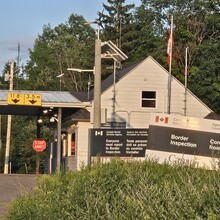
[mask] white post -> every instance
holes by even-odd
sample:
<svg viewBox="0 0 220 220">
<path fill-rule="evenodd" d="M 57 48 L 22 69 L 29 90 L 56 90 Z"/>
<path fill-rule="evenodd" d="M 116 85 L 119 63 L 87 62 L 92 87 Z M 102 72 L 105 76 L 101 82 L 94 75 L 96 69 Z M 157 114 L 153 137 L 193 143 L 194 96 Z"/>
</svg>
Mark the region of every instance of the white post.
<svg viewBox="0 0 220 220">
<path fill-rule="evenodd" d="M 67 155 L 68 157 L 71 156 L 71 151 L 72 139 L 72 132 L 70 133 L 69 131 L 68 133 L 68 137 L 67 135 L 68 140 L 67 144 L 68 142 L 68 148 Z"/>
<path fill-rule="evenodd" d="M 115 121 L 115 117 L 116 105 L 116 87 L 115 89 L 116 84 L 115 86 L 116 80 L 116 66 L 117 64 L 115 60 L 114 61 L 114 71 L 113 69 L 114 73 L 113 71 L 114 76 L 113 83 L 113 100 L 112 98 L 113 102 L 113 106 L 112 109 L 113 107 L 112 115 L 112 117 L 113 115 L 112 120 Z"/>
<path fill-rule="evenodd" d="M 7 128 L 6 142 L 5 159 L 4 170 L 4 174 L 8 174 L 9 168 L 9 163 L 10 147 L 11 131 L 11 123 L 12 119 L 11 115 L 8 115 Z M 13 85 L 14 69 L 14 61 L 12 60 L 10 64 L 10 78 L 9 91 L 12 91 L 13 89 Z"/>
<path fill-rule="evenodd" d="M 62 109 L 60 108 L 58 108 L 58 114 L 57 129 L 57 167 L 56 169 L 58 173 L 60 171 L 61 161 L 61 133 L 62 117 Z"/>
<path fill-rule="evenodd" d="M 187 85 L 188 71 L 188 48 L 186 48 L 185 55 L 185 91 L 184 96 L 185 94 L 184 107 L 184 116 L 186 116 L 187 104 Z"/>
<path fill-rule="evenodd" d="M 172 48 L 173 44 L 172 46 L 173 42 L 173 15 L 171 18 L 170 38 L 168 43 L 169 45 L 168 44 L 169 50 L 169 71 L 168 86 L 168 106 L 167 113 L 170 114 L 171 108 L 171 83 L 172 75 L 171 71 L 172 67 L 171 69 L 172 65 Z"/>
</svg>

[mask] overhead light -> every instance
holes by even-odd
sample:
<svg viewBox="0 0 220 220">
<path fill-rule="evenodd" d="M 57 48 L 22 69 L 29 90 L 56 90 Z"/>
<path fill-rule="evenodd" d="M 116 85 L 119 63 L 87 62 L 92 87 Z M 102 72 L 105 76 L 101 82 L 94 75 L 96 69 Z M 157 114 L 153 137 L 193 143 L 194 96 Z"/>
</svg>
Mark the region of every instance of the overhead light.
<svg viewBox="0 0 220 220">
<path fill-rule="evenodd" d="M 78 72 L 80 73 L 83 72 L 93 72 L 94 74 L 94 69 L 86 69 L 72 68 L 69 68 L 66 70 Z"/>
<path fill-rule="evenodd" d="M 63 73 L 60 74 L 55 77 L 59 78 L 63 76 L 65 74 Z"/>
<path fill-rule="evenodd" d="M 38 124 L 42 124 L 43 122 L 42 118 L 39 118 L 37 121 Z"/>
<path fill-rule="evenodd" d="M 68 68 L 67 70 L 71 71 L 82 72 L 82 70 L 77 68 Z"/>
<path fill-rule="evenodd" d="M 48 112 L 47 108 L 46 110 L 45 108 L 43 111 L 44 114 L 47 114 Z"/>
<path fill-rule="evenodd" d="M 58 122 L 58 119 L 55 117 L 51 117 L 50 120 L 50 122 L 56 122 L 54 121 Z"/>
</svg>

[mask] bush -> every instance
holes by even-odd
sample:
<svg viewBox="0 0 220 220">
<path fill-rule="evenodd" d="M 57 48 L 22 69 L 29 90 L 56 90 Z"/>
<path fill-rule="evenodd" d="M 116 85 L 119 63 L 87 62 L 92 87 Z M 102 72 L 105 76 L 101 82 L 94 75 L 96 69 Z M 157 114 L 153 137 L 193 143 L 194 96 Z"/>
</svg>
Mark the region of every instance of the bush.
<svg viewBox="0 0 220 220">
<path fill-rule="evenodd" d="M 194 168 L 185 166 L 170 166 L 167 164 L 159 165 L 155 161 L 135 162 L 127 162 L 117 159 L 105 164 L 98 163 L 91 167 L 84 168 L 82 171 L 76 172 L 58 173 L 53 176 L 43 176 L 39 181 L 37 186 L 31 194 L 26 194 L 12 202 L 8 217 L 9 220 L 30 219 L 49 219 L 65 220 L 72 219 L 106 219 L 112 220 L 117 219 L 123 220 L 132 219 L 174 219 L 217 219 L 220 215 L 220 188 L 220 172 Z"/>
</svg>

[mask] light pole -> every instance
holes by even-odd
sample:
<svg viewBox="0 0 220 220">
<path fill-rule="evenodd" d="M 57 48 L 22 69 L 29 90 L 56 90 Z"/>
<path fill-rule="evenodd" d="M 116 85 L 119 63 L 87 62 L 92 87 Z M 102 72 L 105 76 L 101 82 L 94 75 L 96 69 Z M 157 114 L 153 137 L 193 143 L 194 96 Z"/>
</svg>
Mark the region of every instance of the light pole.
<svg viewBox="0 0 220 220">
<path fill-rule="evenodd" d="M 63 73 L 60 74 L 56 76 L 56 77 L 60 79 L 60 90 L 61 92 L 62 84 L 62 76 L 65 74 Z"/>
<path fill-rule="evenodd" d="M 93 117 L 93 127 L 96 128 L 100 128 L 101 126 L 101 41 L 98 36 L 98 38 L 95 42 L 95 68 L 94 85 L 94 100 Z"/>
<path fill-rule="evenodd" d="M 9 163 L 10 147 L 11 131 L 11 123 L 12 119 L 11 115 L 8 115 L 7 128 L 6 145 L 5 156 L 4 173 L 4 174 L 8 174 L 9 168 Z M 10 78 L 9 91 L 12 91 L 13 90 L 13 86 L 14 70 L 14 62 L 13 59 L 10 63 Z"/>
</svg>

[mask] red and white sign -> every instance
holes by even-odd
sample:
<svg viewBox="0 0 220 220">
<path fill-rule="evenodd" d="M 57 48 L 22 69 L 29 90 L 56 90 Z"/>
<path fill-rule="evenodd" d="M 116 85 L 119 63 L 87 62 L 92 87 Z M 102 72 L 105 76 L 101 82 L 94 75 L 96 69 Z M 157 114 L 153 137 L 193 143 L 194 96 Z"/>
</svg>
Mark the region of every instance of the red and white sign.
<svg viewBox="0 0 220 220">
<path fill-rule="evenodd" d="M 207 119 L 198 118 L 185 116 L 181 116 L 173 114 L 152 113 L 151 113 L 149 124 L 149 125 L 153 125 L 166 127 L 175 128 L 186 129 L 198 131 L 204 131 L 209 132 L 220 133 L 220 121 Z"/>
<path fill-rule="evenodd" d="M 220 147 L 220 121 L 214 120 L 191 117 L 181 116 L 173 114 L 164 114 L 152 113 L 150 118 L 149 125 L 149 133 L 147 146 L 146 153 L 147 157 L 152 158 L 157 158 L 159 163 L 167 162 L 170 164 L 183 164 L 181 163 L 192 165 L 196 167 L 201 167 L 209 169 L 219 169 L 220 167 L 219 161 Z"/>
<path fill-rule="evenodd" d="M 36 152 L 41 152 L 45 150 L 46 148 L 46 142 L 45 141 L 41 139 L 36 139 L 38 140 L 34 140 L 33 145 L 33 147 Z"/>
<path fill-rule="evenodd" d="M 168 122 L 168 117 L 161 117 L 157 115 L 155 117 L 155 122 L 169 123 Z"/>
</svg>

